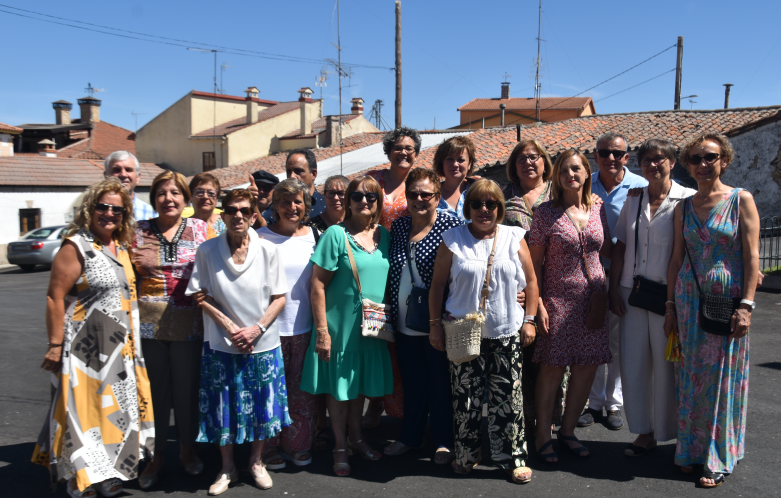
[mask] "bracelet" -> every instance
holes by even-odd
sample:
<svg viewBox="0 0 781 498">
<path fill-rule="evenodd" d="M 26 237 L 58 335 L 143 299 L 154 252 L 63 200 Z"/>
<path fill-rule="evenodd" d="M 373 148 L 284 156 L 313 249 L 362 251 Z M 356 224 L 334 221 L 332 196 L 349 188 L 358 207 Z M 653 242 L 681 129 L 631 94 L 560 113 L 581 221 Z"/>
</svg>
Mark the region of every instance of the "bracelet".
<svg viewBox="0 0 781 498">
<path fill-rule="evenodd" d="M 442 319 L 433 319 L 428 321 L 430 325 L 439 324 L 442 322 Z"/>
<path fill-rule="evenodd" d="M 435 319 L 430 319 L 429 321 L 430 323 L 435 322 L 441 322 L 442 318 L 433 318 Z"/>
<path fill-rule="evenodd" d="M 673 304 L 671 305 L 675 306 L 675 302 L 673 301 L 666 301 L 665 304 L 665 306 L 669 304 Z"/>
<path fill-rule="evenodd" d="M 666 315 L 675 315 L 678 313 L 674 310 L 667 310 L 665 314 Z"/>
<path fill-rule="evenodd" d="M 56 344 L 54 343 L 49 342 L 48 345 L 51 348 L 63 347 L 63 343 Z"/>
<path fill-rule="evenodd" d="M 533 322 L 536 320 L 536 316 L 534 315 L 525 315 L 524 317 L 524 321 L 528 321 Z"/>
<path fill-rule="evenodd" d="M 316 328 L 317 333 L 318 332 L 321 331 L 325 331 L 328 332 L 328 327 L 322 327 L 320 328 Z"/>
</svg>

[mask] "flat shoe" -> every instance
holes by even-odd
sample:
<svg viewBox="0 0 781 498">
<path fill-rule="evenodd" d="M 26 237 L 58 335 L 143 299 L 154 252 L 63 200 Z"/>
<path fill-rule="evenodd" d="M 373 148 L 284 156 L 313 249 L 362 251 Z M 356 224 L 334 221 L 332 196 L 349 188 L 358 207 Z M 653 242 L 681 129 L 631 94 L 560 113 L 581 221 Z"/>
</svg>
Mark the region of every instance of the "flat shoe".
<svg viewBox="0 0 781 498">
<path fill-rule="evenodd" d="M 294 452 L 291 454 L 280 450 L 279 453 L 283 459 L 292 462 L 296 466 L 304 466 L 308 465 L 312 463 L 312 458 L 310 452 Z M 300 456 L 310 454 L 309 458 L 305 460 L 300 460 Z"/>
<path fill-rule="evenodd" d="M 165 473 L 165 467 L 164 465 L 155 473 L 150 475 L 144 476 L 139 476 L 138 481 L 139 487 L 143 490 L 147 490 L 153 487 L 158 483 L 160 479 Z"/>
<path fill-rule="evenodd" d="M 612 410 L 607 411 L 607 420 L 607 425 L 610 430 L 620 430 L 624 426 L 624 422 L 620 412 L 620 410 Z"/>
<path fill-rule="evenodd" d="M 234 471 L 230 474 L 221 473 L 218 477 L 216 481 L 209 487 L 208 491 L 208 495 L 215 496 L 224 493 L 228 488 L 230 484 L 238 480 L 238 472 L 235 468 Z"/>
<path fill-rule="evenodd" d="M 512 480 L 514 483 L 523 484 L 530 482 L 532 474 L 532 470 L 527 467 L 518 467 L 511 470 L 506 468 L 506 472 L 510 475 Z"/>
<path fill-rule="evenodd" d="M 640 446 L 633 444 L 629 444 L 624 452 L 625 455 L 631 457 L 637 457 L 641 456 L 657 447 L 657 440 L 653 440 L 645 447 Z"/>
<path fill-rule="evenodd" d="M 202 474 L 204 470 L 204 465 L 202 461 L 196 457 L 196 462 L 185 464 L 180 458 L 180 463 L 184 469 L 186 473 L 190 476 L 198 476 Z"/>
<path fill-rule="evenodd" d="M 420 446 L 416 447 L 406 445 L 397 440 L 392 443 L 383 449 L 383 453 L 388 456 L 397 456 L 405 453 L 410 450 L 415 449 L 419 449 L 423 448 L 422 443 Z"/>
<path fill-rule="evenodd" d="M 451 462 L 455 457 L 454 453 L 447 448 L 442 447 L 437 449 L 435 453 L 434 459 L 434 463 L 438 465 L 444 465 Z"/>
<path fill-rule="evenodd" d="M 286 463 L 280 452 L 277 448 L 272 447 L 262 454 L 261 459 L 266 469 L 271 470 L 280 470 L 286 468 Z M 275 460 L 280 458 L 283 462 L 274 464 L 270 463 L 270 460 Z M 273 452 L 277 452 L 277 456 L 271 457 L 267 456 Z"/>
<path fill-rule="evenodd" d="M 601 410 L 599 411 L 587 408 L 581 415 L 577 423 L 577 427 L 586 427 L 590 426 L 594 424 L 596 419 L 602 415 Z"/>
<path fill-rule="evenodd" d="M 120 479 L 116 478 L 113 478 L 105 480 L 96 486 L 97 491 L 101 496 L 109 498 L 113 497 L 119 494 L 123 491 L 123 483 Z M 119 489 L 112 491 L 111 492 L 111 488 L 117 487 L 119 485 Z"/>
<path fill-rule="evenodd" d="M 273 482 L 269 474 L 263 466 L 257 468 L 253 466 L 251 469 L 251 473 L 253 477 L 255 483 L 257 487 L 264 490 L 269 489 L 273 486 Z"/>
<path fill-rule="evenodd" d="M 97 494 L 93 486 L 89 486 L 82 491 L 79 491 L 78 488 L 71 490 L 70 479 L 66 484 L 66 491 L 68 495 L 72 498 L 91 498 L 97 496 Z"/>
</svg>

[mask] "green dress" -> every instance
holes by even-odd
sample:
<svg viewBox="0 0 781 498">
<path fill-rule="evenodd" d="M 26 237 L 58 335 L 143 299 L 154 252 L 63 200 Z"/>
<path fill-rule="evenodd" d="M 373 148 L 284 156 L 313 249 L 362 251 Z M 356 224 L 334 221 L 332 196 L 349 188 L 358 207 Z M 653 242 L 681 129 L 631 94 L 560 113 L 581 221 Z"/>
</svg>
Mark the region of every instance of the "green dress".
<svg viewBox="0 0 781 498">
<path fill-rule="evenodd" d="M 311 342 L 307 351 L 300 389 L 313 394 L 329 393 L 338 401 L 355 399 L 360 395 L 379 397 L 393 393 L 393 380 L 391 362 L 386 340 L 361 336 L 361 303 L 346 249 L 345 230 L 340 224 L 329 227 L 320 238 L 311 261 L 322 268 L 335 272 L 326 289 L 326 314 L 331 343 L 330 362 L 323 362 L 314 351 L 317 335 L 314 324 Z M 380 225 L 380 243 L 376 250 L 370 254 L 350 240 L 363 291 L 363 297 L 378 303 L 384 303 L 389 264 L 390 233 Z"/>
</svg>

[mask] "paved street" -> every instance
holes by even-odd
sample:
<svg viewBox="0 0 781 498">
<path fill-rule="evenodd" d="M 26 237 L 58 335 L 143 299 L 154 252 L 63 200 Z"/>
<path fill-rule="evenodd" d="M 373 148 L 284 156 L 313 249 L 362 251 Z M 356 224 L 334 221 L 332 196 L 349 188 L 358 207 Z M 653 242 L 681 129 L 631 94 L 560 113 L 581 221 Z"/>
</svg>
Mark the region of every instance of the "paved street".
<svg viewBox="0 0 781 498">
<path fill-rule="evenodd" d="M 561 463 L 555 467 L 545 465 L 532 456 L 530 466 L 534 471 L 532 482 L 522 487 L 511 483 L 502 471 L 482 466 L 468 477 L 456 476 L 447 468 L 434 465 L 431 461 L 434 449 L 430 443 L 424 449 L 374 463 L 351 457 L 352 476 L 338 479 L 331 471 L 331 454 L 315 454 L 315 462 L 308 467 L 272 472 L 275 487 L 264 492 L 254 488 L 249 473 L 242 473 L 240 485 L 232 487 L 223 497 L 271 496 L 418 496 L 515 496 L 532 493 L 536 496 L 599 496 L 626 497 L 703 495 L 716 496 L 777 496 L 779 492 L 779 466 L 781 462 L 781 397 L 778 387 L 781 376 L 781 319 L 781 294 L 758 293 L 751 335 L 750 358 L 751 362 L 747 446 L 747 456 L 722 487 L 712 490 L 695 489 L 693 478 L 681 474 L 673 464 L 674 443 L 668 442 L 644 458 L 632 459 L 623 456 L 624 446 L 633 438 L 626 429 L 613 432 L 598 424 L 586 429 L 578 429 L 577 435 L 591 450 L 592 458 L 576 462 L 576 457 L 559 452 Z M 46 470 L 29 462 L 49 404 L 49 375 L 39 369 L 46 342 L 44 312 L 49 270 L 39 270 L 29 275 L 11 267 L 0 271 L 0 475 L 1 496 L 50 496 Z M 201 456 L 206 464 L 206 472 L 198 478 L 188 478 L 179 466 L 175 443 L 168 443 L 168 473 L 153 492 L 145 493 L 139 490 L 136 482 L 130 482 L 121 496 L 206 495 L 206 490 L 219 469 L 219 454 L 215 448 L 201 445 Z M 399 431 L 400 422 L 385 416 L 381 428 L 366 433 L 369 443 L 379 450 Z M 239 453 L 239 461 L 246 462 L 248 445 Z M 62 484 L 55 496 L 66 497 Z"/>
</svg>

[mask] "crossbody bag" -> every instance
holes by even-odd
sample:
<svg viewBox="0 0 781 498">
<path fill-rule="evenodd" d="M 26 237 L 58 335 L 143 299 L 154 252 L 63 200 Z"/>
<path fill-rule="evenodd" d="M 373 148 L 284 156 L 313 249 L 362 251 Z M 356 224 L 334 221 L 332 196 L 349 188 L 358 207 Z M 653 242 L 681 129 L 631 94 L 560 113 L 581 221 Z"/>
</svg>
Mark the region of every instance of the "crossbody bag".
<svg viewBox="0 0 781 498">
<path fill-rule="evenodd" d="M 637 266 L 638 244 L 639 220 L 642 209 L 642 204 L 644 191 L 641 191 L 640 196 L 636 219 L 635 230 L 635 252 L 633 272 L 633 286 L 628 301 L 629 305 L 651 312 L 664 317 L 666 311 L 667 285 L 656 282 L 637 274 L 636 268 Z"/>
<path fill-rule="evenodd" d="M 594 290 L 594 283 L 590 272 L 586 254 L 585 236 L 580 236 L 586 232 L 587 226 L 579 233 L 576 228 L 578 238 L 582 248 L 582 255 L 585 267 L 585 273 L 592 291 L 590 296 L 587 310 L 586 327 L 590 329 L 600 329 L 604 327 L 605 323 L 605 319 L 608 309 L 609 301 L 607 292 Z M 578 225 L 569 213 L 565 210 L 564 212 L 568 217 L 574 226 L 577 227 Z"/>
<path fill-rule="evenodd" d="M 407 310 L 405 318 L 405 326 L 409 329 L 420 332 L 430 333 L 429 292 L 429 288 L 415 287 L 415 278 L 412 270 L 413 260 L 409 246 L 409 243 L 405 243 L 406 256 L 412 285 L 411 291 L 407 298 Z"/>
</svg>

